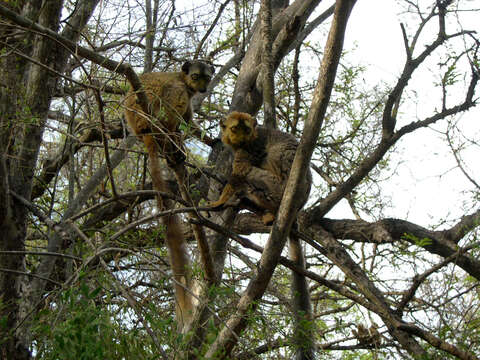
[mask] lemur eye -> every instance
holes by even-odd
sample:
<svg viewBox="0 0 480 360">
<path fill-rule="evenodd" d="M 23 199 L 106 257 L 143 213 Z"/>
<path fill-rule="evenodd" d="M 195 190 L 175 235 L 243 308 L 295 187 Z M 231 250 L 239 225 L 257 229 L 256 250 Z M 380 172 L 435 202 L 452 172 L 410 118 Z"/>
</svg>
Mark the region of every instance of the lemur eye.
<svg viewBox="0 0 480 360">
<path fill-rule="evenodd" d="M 198 80 L 199 79 L 199 75 L 197 74 L 193 74 L 190 76 L 192 80 Z"/>
</svg>

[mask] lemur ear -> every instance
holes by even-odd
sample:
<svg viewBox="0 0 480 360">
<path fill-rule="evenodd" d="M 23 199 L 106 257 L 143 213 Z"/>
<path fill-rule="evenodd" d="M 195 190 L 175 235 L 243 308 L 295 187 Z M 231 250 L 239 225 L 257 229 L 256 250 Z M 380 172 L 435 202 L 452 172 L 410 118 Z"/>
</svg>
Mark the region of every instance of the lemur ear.
<svg viewBox="0 0 480 360">
<path fill-rule="evenodd" d="M 215 67 L 212 65 L 210 65 L 211 74 L 213 74 L 211 75 L 215 74 Z"/>
<path fill-rule="evenodd" d="M 188 74 L 190 66 L 191 66 L 191 62 L 190 61 L 186 61 L 182 66 L 181 70 L 186 74 Z"/>
</svg>

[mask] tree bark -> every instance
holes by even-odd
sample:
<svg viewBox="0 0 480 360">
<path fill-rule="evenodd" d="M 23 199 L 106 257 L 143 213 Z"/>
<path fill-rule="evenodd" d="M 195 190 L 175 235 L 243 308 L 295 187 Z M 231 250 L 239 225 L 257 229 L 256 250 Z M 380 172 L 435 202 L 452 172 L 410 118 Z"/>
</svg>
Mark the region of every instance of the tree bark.
<svg viewBox="0 0 480 360">
<path fill-rule="evenodd" d="M 274 92 L 275 88 L 274 83 L 274 68 L 272 52 L 272 45 L 273 41 L 272 32 L 272 17 L 271 0 L 262 0 L 260 8 L 261 28 L 263 48 L 261 59 L 264 77 L 262 81 L 263 85 L 264 113 L 264 126 L 272 128 L 276 128 L 275 103 L 275 99 Z"/>
<path fill-rule="evenodd" d="M 294 220 L 293 210 L 301 177 L 305 176 L 328 104 L 335 77 L 337 67 L 343 46 L 343 41 L 348 18 L 355 1 L 350 0 L 338 0 L 336 6 L 334 16 L 325 49 L 325 53 L 320 70 L 319 81 L 315 90 L 311 109 L 292 167 L 284 195 L 268 240 L 260 260 L 257 274 L 250 282 L 238 303 L 236 313 L 231 316 L 215 340 L 206 353 L 206 358 L 227 358 L 230 354 L 232 349 L 238 340 L 238 336 L 245 327 L 249 312 L 254 310 L 256 306 L 256 301 L 260 299 L 266 289 L 277 263 Z"/>
<path fill-rule="evenodd" d="M 0 70 L 6 86 L 0 86 L 0 105 L 1 115 L 0 138 L 2 142 L 0 171 L 1 181 L 0 197 L 4 200 L 0 205 L 0 232 L 4 235 L 0 250 L 23 251 L 26 231 L 27 210 L 24 205 L 11 197 L 10 190 L 26 199 L 30 199 L 34 172 L 46 120 L 58 76 L 47 70 L 50 68 L 62 74 L 70 53 L 51 39 L 38 35 L 33 35 L 28 31 L 16 38 L 9 38 L 9 28 L 6 24 L 1 30 L 7 37 L 6 43 L 23 56 L 9 56 L 0 58 Z M 25 314 L 19 306 L 20 288 L 23 278 L 12 272 L 1 272 L 0 277 L 0 291 L 3 295 L 1 300 L 6 306 L 0 315 L 6 315 L 8 326 L 0 330 L 0 337 L 8 339 L 6 344 L 2 348 L 2 356 L 9 359 L 25 359 L 30 358 L 28 332 L 18 328 L 16 334 L 10 333 Z M 0 4 L 0 10 L 13 14 L 12 10 L 17 11 L 16 16 L 23 19 L 37 19 L 39 25 L 54 33 L 58 31 L 63 1 L 26 2 L 23 6 L 9 9 Z M 71 16 L 70 28 L 67 26 L 63 34 L 75 42 L 94 9 L 98 0 L 90 0 L 82 3 Z M 24 271 L 24 255 L 0 256 L 0 268 L 15 271 Z M 25 56 L 32 58 L 37 63 L 25 61 Z"/>
<path fill-rule="evenodd" d="M 263 84 L 259 75 L 261 70 L 261 56 L 263 48 L 262 43 L 262 35 L 258 27 L 252 36 L 246 55 L 245 56 L 235 85 L 230 111 L 240 111 L 249 113 L 253 115 L 258 111 L 262 103 Z M 300 32 L 311 14 L 319 3 L 319 0 L 297 0 L 286 8 L 281 13 L 277 13 L 272 8 L 272 37 L 273 41 L 272 48 L 272 54 L 274 70 L 278 68 L 281 59 L 290 51 L 289 46 Z"/>
<path fill-rule="evenodd" d="M 295 357 L 296 360 L 310 360 L 315 359 L 315 344 L 314 340 L 316 331 L 314 324 L 310 297 L 310 293 L 306 276 L 296 271 L 292 271 L 291 276 L 291 297 L 294 321 L 294 342 L 296 354 Z M 289 235 L 289 256 L 291 261 L 300 269 L 306 269 L 306 264 L 300 239 L 293 235 Z"/>
</svg>

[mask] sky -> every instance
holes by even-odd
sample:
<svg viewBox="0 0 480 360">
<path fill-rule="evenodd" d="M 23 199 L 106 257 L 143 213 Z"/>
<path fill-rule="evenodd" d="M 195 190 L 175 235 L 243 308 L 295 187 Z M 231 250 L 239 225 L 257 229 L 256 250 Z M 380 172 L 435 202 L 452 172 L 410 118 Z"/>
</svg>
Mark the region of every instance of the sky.
<svg viewBox="0 0 480 360">
<path fill-rule="evenodd" d="M 393 207 L 384 215 L 409 220 L 424 226 L 437 223 L 442 219 L 448 216 L 458 217 L 465 213 L 462 208 L 463 201 L 471 202 L 471 194 L 462 194 L 461 190 L 472 186 L 455 166 L 454 158 L 445 145 L 445 139 L 430 130 L 421 130 L 403 139 L 396 150 L 401 153 L 392 157 L 398 160 L 402 159 L 402 163 L 398 165 L 396 174 L 385 187 L 385 194 L 391 197 Z M 356 47 L 354 55 L 356 61 L 364 64 L 367 68 L 366 78 L 368 82 L 374 84 L 380 81 L 385 81 L 393 85 L 400 74 L 406 59 L 399 17 L 400 9 L 394 0 L 359 0 L 355 5 L 348 24 L 345 41 L 345 49 Z M 403 125 L 422 117 L 432 113 L 433 109 L 438 103 L 438 98 L 428 87 L 433 78 L 423 77 L 428 75 L 428 69 L 422 68 L 417 75 L 423 75 L 409 84 L 417 89 L 421 100 L 417 106 L 407 105 L 402 108 Z M 478 108 L 460 116 L 462 129 L 472 136 L 480 134 L 480 112 Z M 479 148 L 469 153 L 467 157 L 473 165 L 470 169 L 479 182 L 480 168 L 476 164 L 480 156 Z M 462 23 L 480 31 L 479 20 L 465 14 Z M 345 217 L 345 207 L 340 207 L 330 212 L 329 217 Z M 442 126 L 434 128 L 441 130 Z M 437 101 L 432 103 L 432 99 Z"/>
</svg>

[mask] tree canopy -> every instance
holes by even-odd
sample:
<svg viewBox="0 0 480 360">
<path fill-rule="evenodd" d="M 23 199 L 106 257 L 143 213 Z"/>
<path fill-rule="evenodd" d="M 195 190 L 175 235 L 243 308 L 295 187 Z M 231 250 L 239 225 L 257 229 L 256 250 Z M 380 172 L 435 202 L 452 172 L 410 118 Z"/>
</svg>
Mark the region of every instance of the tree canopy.
<svg viewBox="0 0 480 360">
<path fill-rule="evenodd" d="M 117 0 L 2 0 L 0 8 L 0 359 L 22 359 L 476 359 L 480 358 L 479 148 L 479 0 L 388 0 L 393 10 L 387 15 L 383 6 L 355 0 L 290 0 L 180 2 L 173 0 L 121 1 Z M 175 205 L 164 211 L 158 210 L 144 146 L 132 133 L 124 119 L 124 97 L 132 87 L 143 110 L 149 107 L 138 74 L 154 71 L 179 71 L 185 60 L 206 59 L 217 69 L 206 92 L 193 97 L 194 120 L 202 130 L 200 135 L 187 122 L 180 125 L 186 149 L 186 190 L 166 162 L 162 170 L 171 190 L 160 195 Z M 273 226 L 265 226 L 256 214 L 233 206 L 214 210 L 207 205 L 218 198 L 232 171 L 232 153 L 219 139 L 220 121 L 233 111 L 249 112 L 263 125 L 296 135 L 299 143 L 284 195 Z M 161 218 L 180 213 L 193 282 L 185 288 L 194 305 L 191 322 L 179 323 L 173 281 Z M 293 211 L 299 183 L 310 168 L 314 180 L 308 203 L 298 214 Z M 389 30 L 379 27 L 366 38 L 361 25 L 393 15 L 399 36 L 385 36 Z M 372 58 L 387 59 L 385 52 L 400 48 L 398 63 L 369 64 L 362 59 L 365 43 Z M 350 38 L 362 39 L 357 46 Z M 369 5 L 372 16 L 364 16 Z"/>
</svg>

